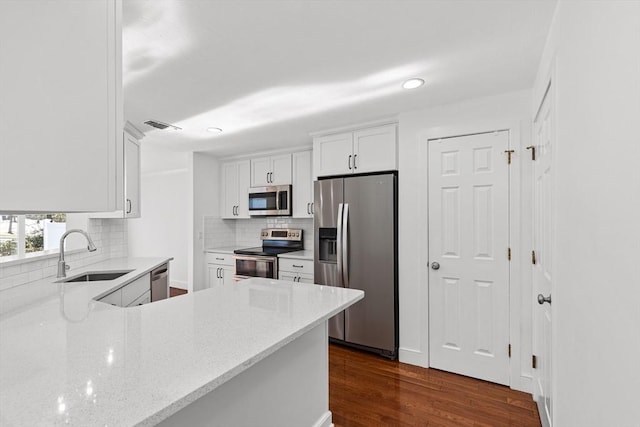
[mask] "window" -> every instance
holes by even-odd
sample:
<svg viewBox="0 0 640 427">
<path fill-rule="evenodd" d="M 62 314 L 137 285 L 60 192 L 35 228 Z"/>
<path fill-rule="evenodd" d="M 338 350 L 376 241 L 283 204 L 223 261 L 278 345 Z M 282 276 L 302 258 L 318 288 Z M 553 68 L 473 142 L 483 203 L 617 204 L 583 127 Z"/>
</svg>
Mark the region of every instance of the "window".
<svg viewBox="0 0 640 427">
<path fill-rule="evenodd" d="M 58 250 L 59 239 L 66 230 L 66 214 L 62 213 L 56 213 L 54 214 L 3 215 L 0 216 L 0 261 L 5 260 L 19 258 L 23 258 L 29 255 Z"/>
</svg>

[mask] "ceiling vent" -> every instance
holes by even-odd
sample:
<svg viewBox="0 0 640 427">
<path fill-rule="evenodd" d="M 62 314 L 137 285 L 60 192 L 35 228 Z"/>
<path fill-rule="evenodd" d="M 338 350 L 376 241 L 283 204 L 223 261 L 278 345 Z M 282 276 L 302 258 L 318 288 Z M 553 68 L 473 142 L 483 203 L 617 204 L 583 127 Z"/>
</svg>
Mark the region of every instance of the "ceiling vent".
<svg viewBox="0 0 640 427">
<path fill-rule="evenodd" d="M 162 122 L 157 120 L 148 120 L 143 123 L 145 124 L 161 130 L 164 130 L 168 128 L 172 128 L 174 130 L 183 130 L 180 127 Z"/>
</svg>

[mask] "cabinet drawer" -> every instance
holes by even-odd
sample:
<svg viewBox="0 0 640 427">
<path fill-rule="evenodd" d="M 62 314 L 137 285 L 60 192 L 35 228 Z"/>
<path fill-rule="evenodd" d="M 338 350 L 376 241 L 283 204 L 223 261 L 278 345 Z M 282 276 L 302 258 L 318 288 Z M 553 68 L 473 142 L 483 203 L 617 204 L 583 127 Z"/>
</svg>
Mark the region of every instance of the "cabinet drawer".
<svg viewBox="0 0 640 427">
<path fill-rule="evenodd" d="M 141 277 L 131 282 L 122 288 L 122 306 L 127 306 L 143 294 L 148 291 L 150 291 L 150 274 L 148 273 Z"/>
<path fill-rule="evenodd" d="M 278 279 L 280 280 L 293 282 L 313 284 L 314 282 L 312 274 L 300 273 L 294 273 L 280 270 L 278 275 Z"/>
<path fill-rule="evenodd" d="M 297 273 L 314 274 L 314 265 L 313 261 L 309 260 L 292 259 L 284 258 L 280 258 L 279 261 L 279 270 L 283 271 L 287 271 Z"/>
<path fill-rule="evenodd" d="M 209 264 L 226 265 L 230 266 L 234 265 L 234 254 L 218 253 L 207 253 L 205 259 L 206 257 L 206 263 Z"/>
</svg>

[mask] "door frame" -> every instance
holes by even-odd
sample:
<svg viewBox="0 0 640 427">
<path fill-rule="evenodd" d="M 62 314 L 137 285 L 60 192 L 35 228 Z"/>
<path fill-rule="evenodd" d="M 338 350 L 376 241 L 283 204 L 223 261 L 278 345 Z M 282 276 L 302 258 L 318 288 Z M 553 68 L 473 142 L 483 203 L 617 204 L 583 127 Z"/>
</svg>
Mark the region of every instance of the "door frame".
<svg viewBox="0 0 640 427">
<path fill-rule="evenodd" d="M 552 109 L 553 124 L 552 131 L 554 135 L 552 149 L 552 159 L 556 159 L 557 135 L 555 132 L 557 124 L 558 103 L 556 81 L 557 66 L 555 54 L 551 59 L 547 71 L 534 89 L 533 109 L 531 121 L 532 123 L 531 131 L 533 143 L 535 146 L 534 124 L 537 119 L 545 99 L 549 102 Z M 538 411 L 541 422 L 543 427 L 548 427 L 544 414 L 545 410 L 544 406 L 540 406 L 536 388 L 535 387 L 535 379 L 532 374 L 532 388 L 531 392 Z M 539 307 L 536 296 L 537 291 L 532 284 L 531 300 L 532 310 L 531 322 L 532 324 L 532 344 L 537 344 L 533 341 L 538 337 L 533 332 L 533 326 L 536 319 L 533 310 Z M 556 319 L 556 309 L 557 305 L 551 305 L 552 324 L 551 329 L 551 357 L 552 361 L 554 348 L 557 348 L 557 340 L 556 331 L 553 327 L 554 319 Z M 553 405 L 553 397 L 556 396 L 555 380 L 556 376 L 556 364 L 552 363 L 552 369 L 549 373 L 551 384 L 551 397 Z M 556 225 L 556 214 L 552 210 L 552 234 L 554 238 L 557 234 Z M 552 251 L 552 256 L 557 252 L 555 237 L 551 243 Z M 533 181 L 534 171 L 532 168 L 531 173 L 532 178 L 531 182 L 532 188 L 532 210 L 536 208 L 533 203 Z M 555 270 L 556 262 L 552 262 L 552 278 L 556 277 Z M 552 200 L 552 205 L 556 207 L 555 193 Z M 534 231 L 532 222 L 532 249 L 533 247 L 533 235 Z M 553 296 L 554 290 L 553 281 L 551 291 Z M 533 269 L 531 269 L 532 282 L 533 280 Z M 552 186 L 555 182 L 552 179 Z M 553 425 L 553 418 L 551 422 Z"/>
<path fill-rule="evenodd" d="M 421 225 L 420 235 L 421 239 L 421 308 L 420 322 L 421 326 L 421 350 L 429 368 L 429 285 L 429 210 L 428 201 L 429 181 L 428 177 L 429 141 L 446 138 L 498 131 L 509 131 L 509 148 L 514 150 L 509 171 L 509 239 L 512 255 L 509 267 L 509 329 L 511 348 L 511 356 L 509 364 L 510 378 L 510 388 L 531 393 L 533 381 L 530 370 L 522 369 L 525 362 L 531 360 L 531 313 L 522 310 L 525 301 L 531 307 L 529 302 L 531 273 L 528 282 L 523 284 L 523 262 L 527 259 L 525 254 L 529 254 L 531 244 L 523 245 L 521 227 L 524 219 L 521 205 L 523 190 L 530 191 L 528 187 L 522 187 L 522 158 L 526 159 L 529 154 L 523 143 L 530 140 L 530 118 L 521 121 L 511 120 L 499 120 L 427 129 L 420 137 L 421 178 L 420 185 L 420 209 L 424 220 Z M 522 347 L 523 340 L 528 340 L 530 345 Z M 531 266 L 526 267 L 531 271 Z"/>
</svg>

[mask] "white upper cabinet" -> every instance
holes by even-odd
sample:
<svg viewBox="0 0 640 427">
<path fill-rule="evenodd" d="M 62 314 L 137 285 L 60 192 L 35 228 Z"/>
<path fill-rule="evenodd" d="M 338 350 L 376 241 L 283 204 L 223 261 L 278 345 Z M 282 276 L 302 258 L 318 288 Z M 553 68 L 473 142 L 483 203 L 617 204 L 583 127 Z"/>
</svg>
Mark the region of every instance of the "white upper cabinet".
<svg viewBox="0 0 640 427">
<path fill-rule="evenodd" d="M 355 131 L 353 134 L 353 149 L 354 155 L 352 169 L 353 173 L 363 173 L 381 171 L 396 170 L 397 166 L 396 157 L 397 157 L 396 142 L 396 125 L 387 125 L 373 128 Z"/>
<path fill-rule="evenodd" d="M 338 134 L 319 137 L 314 139 L 314 167 L 315 173 L 319 176 L 326 176 L 347 174 L 352 172 L 352 168 L 351 164 L 353 151 L 353 135 L 350 131 L 349 133 Z"/>
<path fill-rule="evenodd" d="M 271 156 L 251 159 L 251 187 L 258 187 L 274 185 L 287 185 L 292 183 L 292 158 L 291 154 L 285 154 L 281 155 Z"/>
<path fill-rule="evenodd" d="M 124 185 L 125 192 L 124 205 L 124 218 L 139 218 L 141 214 L 140 179 L 140 145 L 138 139 L 126 131 L 124 134 L 124 162 L 125 166 Z"/>
<path fill-rule="evenodd" d="M 93 212 L 88 215 L 92 218 L 139 218 L 141 215 L 141 196 L 140 185 L 141 181 L 140 160 L 140 141 L 145 135 L 130 122 L 126 122 L 122 138 L 117 147 L 116 176 L 116 203 L 114 211 L 104 212 Z"/>
<path fill-rule="evenodd" d="M 249 218 L 248 205 L 248 192 L 250 177 L 250 161 L 248 160 L 223 163 L 221 170 L 221 189 L 220 193 L 222 199 L 220 216 L 223 218 L 229 219 L 244 218 Z"/>
<path fill-rule="evenodd" d="M 330 176 L 393 170 L 397 170 L 397 140 L 395 123 L 356 131 L 319 137 L 314 139 L 314 170 L 317 176 Z"/>
<path fill-rule="evenodd" d="M 292 154 L 292 188 L 293 192 L 292 197 L 292 203 L 293 207 L 292 216 L 295 218 L 306 218 L 313 217 L 313 191 L 312 168 L 312 151 L 304 151 Z"/>
<path fill-rule="evenodd" d="M 116 209 L 116 144 L 121 143 L 123 123 L 122 115 L 121 2 L 114 0 L 77 1 L 73 0 L 1 0 L 0 6 L 0 150 L 3 161 L 0 170 L 0 211 L 25 212 L 79 212 L 112 211 Z"/>
</svg>

